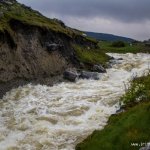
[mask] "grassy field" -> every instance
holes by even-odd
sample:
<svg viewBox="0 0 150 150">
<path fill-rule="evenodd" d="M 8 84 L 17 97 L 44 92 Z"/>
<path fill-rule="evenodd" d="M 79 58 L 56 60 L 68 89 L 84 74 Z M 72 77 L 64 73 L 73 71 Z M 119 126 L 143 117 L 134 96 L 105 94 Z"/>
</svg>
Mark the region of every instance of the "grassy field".
<svg viewBox="0 0 150 150">
<path fill-rule="evenodd" d="M 126 108 L 126 111 L 120 114 L 111 116 L 108 122 L 108 124 L 104 129 L 100 131 L 96 131 L 85 140 L 81 143 L 77 145 L 76 150 L 139 150 L 140 147 L 145 146 L 145 142 L 149 142 L 150 140 L 150 75 L 149 75 L 145 77 L 136 78 L 132 83 L 132 87 L 128 89 L 127 93 L 120 99 L 123 100 L 126 105 L 125 110 Z M 144 95 L 140 102 L 136 101 L 140 96 Z M 131 144 L 135 144 L 134 143 L 139 145 L 134 146 Z M 137 91 L 135 90 L 137 87 Z"/>
<path fill-rule="evenodd" d="M 99 44 L 100 49 L 104 52 L 108 52 L 119 53 L 140 53 L 138 52 L 150 53 L 150 47 L 146 47 L 143 43 L 137 43 L 130 45 L 129 43 L 125 43 L 125 47 L 114 47 L 112 46 L 112 42 L 100 41 Z"/>
</svg>

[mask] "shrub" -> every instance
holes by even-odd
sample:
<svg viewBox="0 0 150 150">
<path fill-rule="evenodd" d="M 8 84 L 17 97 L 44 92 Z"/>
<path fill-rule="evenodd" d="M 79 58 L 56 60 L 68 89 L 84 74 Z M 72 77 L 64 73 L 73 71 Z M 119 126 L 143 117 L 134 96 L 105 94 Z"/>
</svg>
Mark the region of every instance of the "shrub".
<svg viewBox="0 0 150 150">
<path fill-rule="evenodd" d="M 125 47 L 125 43 L 122 41 L 116 41 L 112 43 L 112 47 Z"/>
<path fill-rule="evenodd" d="M 121 97 L 121 101 L 126 105 L 128 105 L 133 104 L 142 100 L 147 100 L 146 89 L 145 85 L 141 83 L 133 82 L 132 81 L 131 86 L 126 93 L 126 94 Z"/>
<path fill-rule="evenodd" d="M 124 102 L 122 103 L 127 106 L 132 105 L 133 105 L 138 102 L 141 101 L 150 100 L 150 75 L 149 72 L 147 76 L 140 77 L 136 77 L 131 83 L 131 86 L 127 89 L 126 93 L 122 96 L 120 100 L 122 101 L 120 102 Z"/>
</svg>

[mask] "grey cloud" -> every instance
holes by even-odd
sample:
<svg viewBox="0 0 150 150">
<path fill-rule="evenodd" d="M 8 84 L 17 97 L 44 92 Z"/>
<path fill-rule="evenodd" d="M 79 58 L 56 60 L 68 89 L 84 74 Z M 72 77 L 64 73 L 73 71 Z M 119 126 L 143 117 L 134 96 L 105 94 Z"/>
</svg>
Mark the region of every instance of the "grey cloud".
<svg viewBox="0 0 150 150">
<path fill-rule="evenodd" d="M 60 15 L 71 16 L 87 18 L 98 17 L 104 17 L 111 18 L 122 21 L 123 22 L 136 22 L 141 21 L 150 20 L 150 8 L 149 10 L 150 4 L 150 0 L 59 0 L 61 1 L 55 0 L 44 0 L 40 1 L 34 0 L 26 1 L 28 0 L 18 0 L 21 2 L 34 7 L 35 8 L 44 12 L 50 13 L 54 13 Z"/>
<path fill-rule="evenodd" d="M 68 26 L 83 30 L 108 33 L 131 37 L 137 39 L 142 40 L 150 38 L 150 0 L 17 0 L 20 2 L 32 7 L 32 8 L 37 10 L 39 11 L 48 17 L 53 18 L 57 18 L 63 20 Z"/>
</svg>

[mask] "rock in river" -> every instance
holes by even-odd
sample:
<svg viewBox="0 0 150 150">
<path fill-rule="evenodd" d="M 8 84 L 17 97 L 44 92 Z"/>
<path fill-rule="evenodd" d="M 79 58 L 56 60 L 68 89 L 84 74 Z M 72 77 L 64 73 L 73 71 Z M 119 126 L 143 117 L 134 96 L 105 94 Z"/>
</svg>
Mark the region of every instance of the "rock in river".
<svg viewBox="0 0 150 150">
<path fill-rule="evenodd" d="M 99 76 L 98 72 L 92 72 L 82 71 L 80 75 L 80 78 L 85 79 L 90 79 L 99 80 Z"/>
<path fill-rule="evenodd" d="M 94 65 L 93 67 L 93 71 L 101 73 L 106 73 L 106 69 L 101 65 Z"/>
<path fill-rule="evenodd" d="M 75 71 L 71 70 L 66 70 L 63 75 L 65 79 L 69 80 L 70 81 L 74 82 L 79 78 L 79 74 Z"/>
</svg>

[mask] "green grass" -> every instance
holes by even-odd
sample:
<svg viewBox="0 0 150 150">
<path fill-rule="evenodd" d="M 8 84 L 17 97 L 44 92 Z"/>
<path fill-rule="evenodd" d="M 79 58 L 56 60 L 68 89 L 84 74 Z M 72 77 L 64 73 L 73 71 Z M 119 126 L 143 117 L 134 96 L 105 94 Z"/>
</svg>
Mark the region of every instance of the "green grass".
<svg viewBox="0 0 150 150">
<path fill-rule="evenodd" d="M 98 41 L 96 39 L 86 36 L 85 37 L 86 39 L 94 43 L 98 44 Z"/>
<path fill-rule="evenodd" d="M 76 150 L 140 150 L 138 149 L 142 146 L 131 146 L 131 143 L 136 143 L 141 144 L 142 141 L 142 143 L 149 142 L 150 140 L 150 75 L 134 79 L 131 84 L 131 88 L 129 88 L 127 92 L 121 99 L 124 102 L 126 111 L 123 113 L 116 115 L 111 116 L 108 122 L 108 124 L 103 130 L 99 131 L 94 131 L 92 135 L 91 135 L 85 140 L 81 143 L 77 145 Z M 141 101 L 137 103 L 136 99 L 140 97 L 142 96 Z"/>
<path fill-rule="evenodd" d="M 142 76 L 144 77 L 135 78 L 131 83 L 131 86 L 130 87 L 127 91 L 125 95 L 122 96 L 120 100 L 122 101 L 120 102 L 123 102 L 126 107 L 135 105 L 137 103 L 141 101 L 150 100 L 150 75 L 146 76 Z"/>
<path fill-rule="evenodd" d="M 109 56 L 102 52 L 101 51 L 100 49 L 88 49 L 88 47 L 82 47 L 78 45 L 74 45 L 73 47 L 74 47 L 76 54 L 81 62 L 85 63 L 86 64 L 90 64 L 92 65 L 97 64 L 101 64 L 105 66 L 109 59 Z"/>
<path fill-rule="evenodd" d="M 107 52 L 108 54 L 108 52 L 115 53 L 135 53 L 144 52 L 148 53 L 146 52 L 150 53 L 150 47 L 146 47 L 143 43 L 136 43 L 131 46 L 130 45 L 129 43 L 125 43 L 125 47 L 114 47 L 112 46 L 112 42 L 102 41 L 100 42 L 99 43 L 99 47 L 101 48 L 103 52 Z"/>
<path fill-rule="evenodd" d="M 112 116 L 109 121 L 107 126 L 101 131 L 96 131 L 84 141 L 78 145 L 77 144 L 76 150 L 140 150 L 138 149 L 142 146 L 131 146 L 131 143 L 141 143 L 149 142 L 150 140 L 150 102 L 146 103 L 142 103 L 132 108 L 128 111 L 118 115 Z"/>
<path fill-rule="evenodd" d="M 15 3 L 12 5 L 5 5 L 0 3 L 0 12 L 1 10 L 4 14 L 2 18 L 1 16 L 0 23 L 0 31 L 5 31 L 3 30 L 11 31 L 10 25 L 9 24 L 10 20 L 14 19 L 22 22 L 23 23 L 33 26 L 36 26 L 53 30 L 53 31 L 63 33 L 68 35 L 69 36 L 73 36 L 74 34 L 81 35 L 81 32 L 77 31 L 78 30 L 73 30 L 69 28 L 64 28 L 59 22 L 55 21 L 52 19 L 47 18 L 42 15 L 38 12 L 28 8 L 24 7 L 20 4 L 19 3 Z"/>
</svg>

